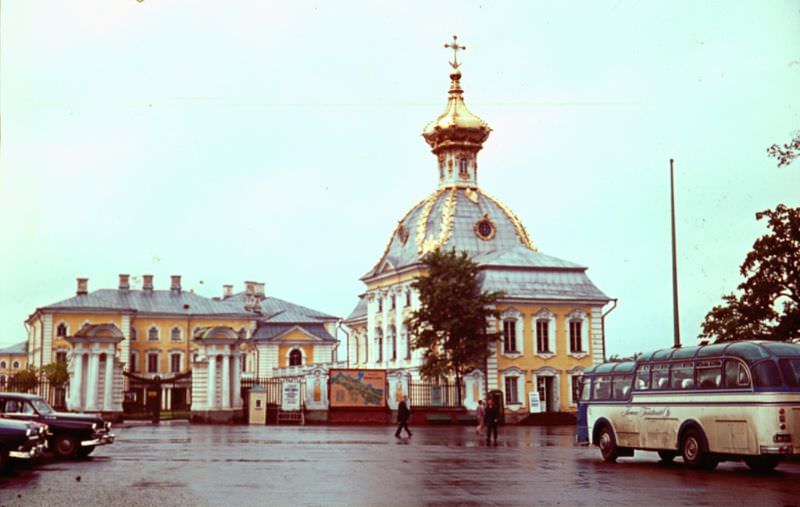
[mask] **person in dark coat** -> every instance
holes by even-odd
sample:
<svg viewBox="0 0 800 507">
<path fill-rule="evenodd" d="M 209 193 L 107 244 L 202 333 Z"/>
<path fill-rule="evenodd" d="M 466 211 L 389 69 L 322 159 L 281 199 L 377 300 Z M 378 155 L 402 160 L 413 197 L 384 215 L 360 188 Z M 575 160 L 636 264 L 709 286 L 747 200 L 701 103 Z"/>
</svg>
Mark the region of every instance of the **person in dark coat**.
<svg viewBox="0 0 800 507">
<path fill-rule="evenodd" d="M 499 421 L 499 408 L 495 405 L 493 397 L 489 397 L 485 411 L 484 421 L 484 425 L 487 431 L 486 436 L 486 440 L 487 446 L 490 442 L 490 438 L 493 434 L 493 440 L 496 445 L 497 439 L 497 429 Z"/>
<path fill-rule="evenodd" d="M 405 395 L 398 405 L 398 409 L 397 416 L 398 426 L 395 435 L 397 438 L 401 438 L 401 430 L 404 428 L 410 438 L 412 434 L 408 427 L 407 422 L 410 416 L 410 411 L 407 404 L 408 397 Z"/>
</svg>

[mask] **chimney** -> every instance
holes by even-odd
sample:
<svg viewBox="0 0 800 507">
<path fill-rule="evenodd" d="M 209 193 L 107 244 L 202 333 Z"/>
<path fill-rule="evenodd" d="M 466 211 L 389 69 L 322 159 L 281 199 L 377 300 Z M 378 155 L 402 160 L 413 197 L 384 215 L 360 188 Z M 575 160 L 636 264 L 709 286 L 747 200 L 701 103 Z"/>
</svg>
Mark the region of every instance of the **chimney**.
<svg viewBox="0 0 800 507">
<path fill-rule="evenodd" d="M 119 274 L 119 285 L 118 289 L 122 291 L 128 291 L 130 288 L 129 279 L 129 275 L 127 274 Z"/>
<path fill-rule="evenodd" d="M 88 292 L 88 278 L 77 278 L 77 289 L 76 294 L 79 295 L 86 295 Z"/>
<path fill-rule="evenodd" d="M 233 285 L 223 285 L 223 299 L 226 298 L 233 296 Z"/>
<path fill-rule="evenodd" d="M 255 284 L 254 282 L 254 295 L 255 295 L 257 299 L 262 300 L 265 298 L 265 283 L 256 282 Z"/>
<path fill-rule="evenodd" d="M 143 275 L 143 283 L 142 290 L 152 292 L 153 290 L 153 275 L 152 275 L 146 274 L 148 275 Z"/>
<path fill-rule="evenodd" d="M 250 281 L 245 281 L 245 292 L 246 296 L 251 296 L 255 295 L 255 288 L 256 282 Z"/>
<path fill-rule="evenodd" d="M 245 281 L 245 301 L 244 308 L 247 312 L 253 310 L 254 304 L 256 303 L 255 292 L 255 282 L 249 281 Z"/>
<path fill-rule="evenodd" d="M 180 294 L 181 292 L 181 276 L 179 275 L 172 275 L 171 278 L 171 283 L 170 292 L 174 294 Z"/>
</svg>

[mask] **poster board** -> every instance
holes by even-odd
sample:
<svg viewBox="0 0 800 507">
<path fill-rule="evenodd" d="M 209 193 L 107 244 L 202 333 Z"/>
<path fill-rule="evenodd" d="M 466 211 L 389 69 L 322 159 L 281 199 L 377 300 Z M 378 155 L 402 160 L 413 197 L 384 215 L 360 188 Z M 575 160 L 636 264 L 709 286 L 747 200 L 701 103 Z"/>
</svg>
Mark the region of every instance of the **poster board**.
<svg viewBox="0 0 800 507">
<path fill-rule="evenodd" d="M 535 390 L 528 393 L 529 399 L 529 413 L 538 413 L 542 412 L 542 407 L 538 391 Z"/>
<path fill-rule="evenodd" d="M 282 387 L 281 410 L 284 411 L 300 411 L 300 383 L 292 381 L 282 382 Z"/>
<path fill-rule="evenodd" d="M 386 370 L 360 370 L 330 369 L 330 407 L 364 408 L 386 408 Z"/>
</svg>

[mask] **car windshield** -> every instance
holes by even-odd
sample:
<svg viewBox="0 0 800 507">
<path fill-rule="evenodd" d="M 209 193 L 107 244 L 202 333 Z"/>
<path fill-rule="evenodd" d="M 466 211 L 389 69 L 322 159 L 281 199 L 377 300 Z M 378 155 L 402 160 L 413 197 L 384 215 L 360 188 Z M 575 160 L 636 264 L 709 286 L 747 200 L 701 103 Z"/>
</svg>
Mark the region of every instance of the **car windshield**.
<svg viewBox="0 0 800 507">
<path fill-rule="evenodd" d="M 54 412 L 52 408 L 48 403 L 43 400 L 36 399 L 29 400 L 38 413 L 42 415 L 46 415 L 50 414 Z"/>
</svg>

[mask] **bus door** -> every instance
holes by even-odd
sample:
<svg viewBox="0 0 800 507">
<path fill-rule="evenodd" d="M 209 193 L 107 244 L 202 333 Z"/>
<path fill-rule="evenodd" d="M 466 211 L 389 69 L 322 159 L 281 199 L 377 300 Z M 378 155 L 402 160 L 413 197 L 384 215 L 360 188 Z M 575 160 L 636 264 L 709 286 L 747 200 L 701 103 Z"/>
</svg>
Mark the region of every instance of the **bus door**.
<svg viewBox="0 0 800 507">
<path fill-rule="evenodd" d="M 591 378 L 587 376 L 583 376 L 575 381 L 579 384 L 573 387 L 577 392 L 578 407 L 576 421 L 576 443 L 580 445 L 590 445 L 588 422 L 588 404 L 591 394 Z"/>
</svg>

